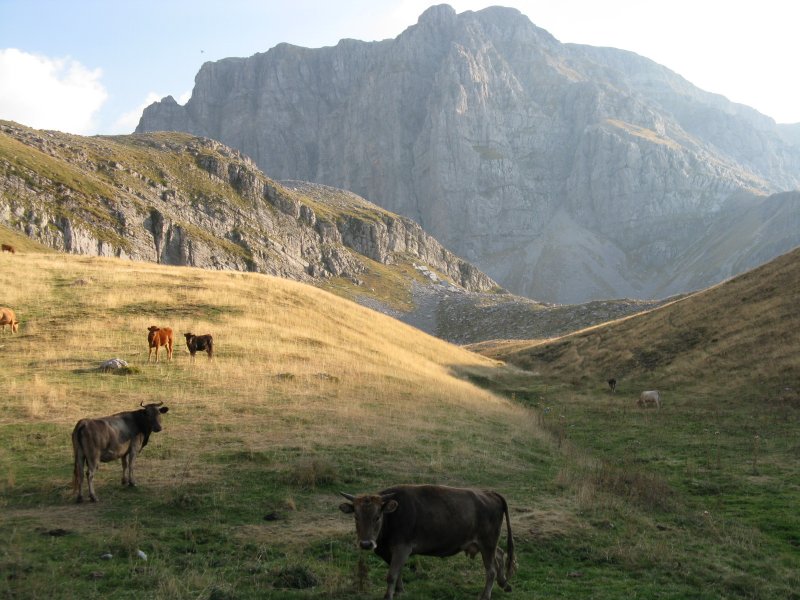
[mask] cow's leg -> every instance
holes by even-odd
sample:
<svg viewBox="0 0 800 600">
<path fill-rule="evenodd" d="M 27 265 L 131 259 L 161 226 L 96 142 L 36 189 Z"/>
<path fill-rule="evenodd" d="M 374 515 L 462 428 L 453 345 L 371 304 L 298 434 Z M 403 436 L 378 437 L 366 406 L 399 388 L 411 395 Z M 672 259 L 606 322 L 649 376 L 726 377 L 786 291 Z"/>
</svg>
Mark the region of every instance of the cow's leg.
<svg viewBox="0 0 800 600">
<path fill-rule="evenodd" d="M 383 600 L 392 600 L 399 583 L 402 589 L 401 572 L 403 567 L 411 552 L 411 548 L 404 546 L 393 548 L 389 569 L 387 576 L 387 589 Z"/>
<path fill-rule="evenodd" d="M 76 502 L 80 504 L 83 500 L 82 492 L 83 478 L 84 478 L 83 469 L 84 458 L 81 451 L 77 449 L 75 458 L 74 471 L 75 482 L 74 486 L 77 490 Z"/>
<path fill-rule="evenodd" d="M 121 457 L 122 467 L 122 485 L 134 485 L 131 483 L 132 479 L 132 470 L 133 456 L 130 451 Z"/>
<path fill-rule="evenodd" d="M 131 446 L 127 454 L 128 476 L 127 484 L 131 487 L 136 487 L 136 482 L 134 478 L 134 466 L 137 455 L 137 449 L 132 440 Z"/>
<path fill-rule="evenodd" d="M 490 548 L 481 550 L 483 560 L 486 571 L 486 581 L 484 589 L 479 600 L 490 600 L 493 586 L 496 574 L 495 565 L 496 556 L 495 552 L 495 548 L 490 547 Z"/>
<path fill-rule="evenodd" d="M 87 464 L 86 475 L 89 494 L 89 497 L 92 502 L 96 502 L 98 499 L 94 489 L 94 476 L 97 469 L 98 464 L 97 460 L 87 459 L 86 464 Z"/>
<path fill-rule="evenodd" d="M 153 349 L 153 347 L 151 346 L 149 347 L 148 356 L 148 363 L 152 362 L 151 361 L 151 357 Z"/>
</svg>

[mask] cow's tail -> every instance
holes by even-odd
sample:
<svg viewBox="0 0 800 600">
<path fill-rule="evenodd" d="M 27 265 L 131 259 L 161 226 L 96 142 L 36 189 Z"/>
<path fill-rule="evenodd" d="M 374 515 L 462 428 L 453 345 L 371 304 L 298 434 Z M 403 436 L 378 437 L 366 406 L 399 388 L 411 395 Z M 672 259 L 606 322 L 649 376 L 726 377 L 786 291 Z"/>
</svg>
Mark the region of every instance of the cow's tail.
<svg viewBox="0 0 800 600">
<path fill-rule="evenodd" d="M 506 500 L 501 495 L 502 502 L 507 528 L 506 566 L 506 578 L 507 580 L 511 578 L 515 572 L 517 565 L 514 552 L 514 544 L 510 520 L 508 506 Z"/>
</svg>

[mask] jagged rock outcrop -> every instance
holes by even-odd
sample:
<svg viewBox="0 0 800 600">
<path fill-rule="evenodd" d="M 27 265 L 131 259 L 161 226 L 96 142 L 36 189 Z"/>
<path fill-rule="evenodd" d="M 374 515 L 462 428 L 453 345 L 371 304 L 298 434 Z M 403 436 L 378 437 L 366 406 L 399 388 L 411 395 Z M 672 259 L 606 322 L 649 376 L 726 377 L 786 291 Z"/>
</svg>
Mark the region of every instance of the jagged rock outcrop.
<svg viewBox="0 0 800 600">
<path fill-rule="evenodd" d="M 495 8 L 459 14 L 444 4 L 427 10 L 416 24 L 394 39 L 368 43 L 348 39 L 331 48 L 309 49 L 281 44 L 262 54 L 204 64 L 197 76 L 192 96 L 184 107 L 169 97 L 146 108 L 136 131 L 176 130 L 215 138 L 242 151 L 273 176 L 319 182 L 350 190 L 394 212 L 411 217 L 443 243 L 516 293 L 543 300 L 573 303 L 592 298 L 661 296 L 685 291 L 684 285 L 709 285 L 727 275 L 723 264 L 704 264 L 701 272 L 679 272 L 712 255 L 705 246 L 706 234 L 720 216 L 750 210 L 770 194 L 800 188 L 800 140 L 796 126 L 780 126 L 755 111 L 699 89 L 667 69 L 633 53 L 612 49 L 563 44 L 513 9 Z M 736 253 L 755 242 L 753 231 L 727 240 Z M 787 239 L 777 253 L 800 243 L 800 231 Z M 787 211 L 797 210 L 790 198 L 778 196 Z"/>
<path fill-rule="evenodd" d="M 163 134 L 84 138 L 55 132 L 42 132 L 0 120 L 0 222 L 49 247 L 72 253 L 119 257 L 206 268 L 256 271 L 318 284 L 335 276 L 360 287 L 362 275 L 376 264 L 387 266 L 402 262 L 410 273 L 413 261 L 422 262 L 461 289 L 475 291 L 499 289 L 493 280 L 443 247 L 414 222 L 380 208 L 351 193 L 329 187 L 294 181 L 284 185 L 268 178 L 246 157 L 216 141 L 179 134 Z"/>
</svg>

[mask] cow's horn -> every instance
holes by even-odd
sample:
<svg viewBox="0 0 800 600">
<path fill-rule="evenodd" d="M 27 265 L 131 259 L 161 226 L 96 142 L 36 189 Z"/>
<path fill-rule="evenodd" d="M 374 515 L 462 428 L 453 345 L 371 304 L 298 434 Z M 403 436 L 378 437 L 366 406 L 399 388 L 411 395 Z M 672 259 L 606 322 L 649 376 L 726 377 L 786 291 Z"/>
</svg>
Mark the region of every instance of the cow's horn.
<svg viewBox="0 0 800 600">
<path fill-rule="evenodd" d="M 153 404 L 157 407 L 159 407 L 163 405 L 164 403 L 164 401 L 162 401 L 156 404 Z"/>
<path fill-rule="evenodd" d="M 355 500 L 355 496 L 342 492 L 340 492 L 341 495 L 351 502 Z"/>
<path fill-rule="evenodd" d="M 144 407 L 144 404 L 142 400 L 140 403 L 141 408 L 142 407 Z"/>
</svg>

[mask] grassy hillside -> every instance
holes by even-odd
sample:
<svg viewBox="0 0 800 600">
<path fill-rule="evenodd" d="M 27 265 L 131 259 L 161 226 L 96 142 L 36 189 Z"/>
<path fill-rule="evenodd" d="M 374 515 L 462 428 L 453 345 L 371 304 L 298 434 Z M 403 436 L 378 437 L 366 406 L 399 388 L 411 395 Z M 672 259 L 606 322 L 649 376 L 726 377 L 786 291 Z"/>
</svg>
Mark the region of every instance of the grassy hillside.
<svg viewBox="0 0 800 600">
<path fill-rule="evenodd" d="M 797 307 L 800 296 L 800 248 L 745 274 L 647 313 L 592 328 L 554 340 L 534 342 L 486 343 L 477 348 L 484 354 L 507 361 L 539 374 L 580 385 L 596 385 L 603 387 L 607 378 L 614 377 L 622 382 L 629 380 L 651 387 L 716 387 L 727 392 L 735 388 L 754 401 L 765 395 L 781 393 L 785 388 L 800 389 L 800 359 L 797 350 L 800 345 L 800 312 Z"/>
<path fill-rule="evenodd" d="M 566 445 L 592 458 L 584 464 L 574 463 L 562 473 L 575 494 L 582 494 L 588 478 L 590 491 L 608 485 L 635 501 L 665 503 L 679 518 L 663 528 L 686 528 L 688 521 L 704 522 L 707 539 L 691 538 L 684 543 L 706 548 L 707 557 L 717 556 L 717 564 L 704 575 L 718 587 L 697 597 L 797 598 L 800 587 L 800 512 L 800 353 L 800 250 L 795 250 L 761 267 L 719 285 L 644 314 L 638 315 L 546 342 L 500 342 L 475 345 L 473 349 L 523 367 L 533 375 L 529 380 L 488 373 L 481 384 L 510 390 L 543 415 L 552 415 L 548 425 Z M 690 570 L 685 561 L 685 548 L 666 544 L 658 549 L 658 559 L 674 564 L 676 571 Z M 639 392 L 648 389 L 660 389 L 664 406 L 661 410 L 642 410 L 635 405 Z M 776 590 L 754 576 L 759 555 L 765 561 L 764 574 L 784 583 Z M 726 544 L 738 548 L 738 556 L 723 559 L 719 552 Z M 605 382 L 612 376 L 618 380 L 617 392 L 612 395 Z"/>
<path fill-rule="evenodd" d="M 373 491 L 398 482 L 433 482 L 494 488 L 508 497 L 520 564 L 512 597 L 789 598 L 799 588 L 795 523 L 786 514 L 798 498 L 796 406 L 786 405 L 781 419 L 762 411 L 761 445 L 756 448 L 743 403 L 728 403 L 723 411 L 704 398 L 693 408 L 687 395 L 679 411 L 674 395 L 661 413 L 632 410 L 623 393 L 614 398 L 592 385 L 534 376 L 427 336 L 396 321 L 309 286 L 260 275 L 168 267 L 148 263 L 28 253 L 0 255 L 0 305 L 13 306 L 22 322 L 19 335 L 0 337 L 0 381 L 4 409 L 0 418 L 0 596 L 11 598 L 268 598 L 376 598 L 382 596 L 385 568 L 378 559 L 355 550 L 352 519 L 338 513 L 338 491 Z M 121 488 L 119 463 L 102 464 L 96 482 L 100 503 L 75 505 L 72 500 L 70 431 L 79 417 L 104 415 L 162 399 L 171 409 L 137 463 L 138 489 Z M 407 598 L 451 599 L 477 596 L 482 580 L 480 563 L 460 556 L 446 560 L 414 558 L 406 569 Z M 215 336 L 217 357 L 211 364 L 201 355 L 193 366 L 183 345 L 178 345 L 172 363 L 147 364 L 146 329 L 151 323 Z M 131 375 L 97 372 L 100 361 L 113 357 L 129 360 Z M 502 390 L 512 402 L 475 385 Z"/>
</svg>

